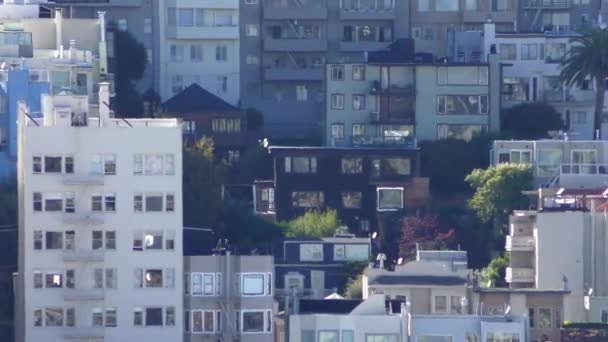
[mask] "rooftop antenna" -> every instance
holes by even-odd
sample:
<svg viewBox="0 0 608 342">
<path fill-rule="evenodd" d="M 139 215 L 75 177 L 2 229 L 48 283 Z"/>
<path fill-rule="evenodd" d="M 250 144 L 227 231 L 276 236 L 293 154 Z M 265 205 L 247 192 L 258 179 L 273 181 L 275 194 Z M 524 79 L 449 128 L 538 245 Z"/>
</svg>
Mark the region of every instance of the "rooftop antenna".
<svg viewBox="0 0 608 342">
<path fill-rule="evenodd" d="M 382 253 L 379 253 L 377 256 L 376 260 L 379 262 L 379 268 L 383 269 L 384 267 L 384 263 L 386 260 L 387 259 L 386 254 Z"/>
</svg>

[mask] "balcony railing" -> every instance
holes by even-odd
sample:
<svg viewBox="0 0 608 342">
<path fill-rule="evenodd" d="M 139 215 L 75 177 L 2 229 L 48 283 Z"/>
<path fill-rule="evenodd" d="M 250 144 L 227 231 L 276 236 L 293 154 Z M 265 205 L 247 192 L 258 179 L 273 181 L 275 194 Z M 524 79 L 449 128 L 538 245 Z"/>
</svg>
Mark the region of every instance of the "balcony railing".
<svg viewBox="0 0 608 342">
<path fill-rule="evenodd" d="M 90 339 L 93 340 L 100 339 L 104 339 L 105 334 L 103 327 L 63 327 L 64 338 L 69 340 L 73 339 L 78 340 L 86 340 Z"/>
<path fill-rule="evenodd" d="M 104 300 L 105 297 L 103 289 L 64 289 L 63 296 L 65 301 L 99 301 Z"/>
<path fill-rule="evenodd" d="M 104 185 L 104 179 L 103 175 L 97 174 L 66 174 L 63 178 L 63 184 L 66 185 Z"/>
<path fill-rule="evenodd" d="M 507 282 L 512 283 L 535 283 L 535 274 L 534 269 L 530 268 L 520 268 L 506 267 L 506 276 L 505 278 Z"/>
<path fill-rule="evenodd" d="M 508 251 L 533 251 L 535 247 L 535 241 L 534 237 L 512 236 L 506 236 L 506 242 L 505 249 Z"/>
<path fill-rule="evenodd" d="M 269 38 L 264 39 L 264 47 L 265 51 L 297 52 L 303 52 L 326 51 L 328 47 L 328 43 L 326 39 L 316 38 L 295 38 L 281 38 L 277 39 Z"/>
<path fill-rule="evenodd" d="M 395 17 L 395 12 L 394 8 L 380 8 L 376 6 L 369 7 L 349 8 L 340 8 L 340 19 L 343 20 L 393 20 Z"/>
<path fill-rule="evenodd" d="M 63 253 L 63 262 L 103 262 L 105 254 L 102 250 L 79 249 L 77 250 L 65 250 Z"/>
<path fill-rule="evenodd" d="M 588 175 L 608 175 L 608 164 L 562 164 L 560 170 L 561 175 L 579 175 L 583 176 Z"/>
<path fill-rule="evenodd" d="M 305 5 L 298 1 L 296 1 L 286 4 L 276 1 L 265 1 L 264 3 L 263 14 L 265 19 L 276 19 L 274 20 L 289 19 L 312 20 L 317 19 L 322 20 L 327 19 L 327 4 L 325 0 L 317 0 L 313 1 L 307 1 Z"/>
<path fill-rule="evenodd" d="M 265 70 L 265 79 L 271 81 L 322 81 L 324 76 L 324 68 L 279 68 L 271 67 L 266 69 Z"/>
<path fill-rule="evenodd" d="M 64 224 L 76 224 L 95 225 L 99 225 L 105 223 L 104 217 L 102 213 L 92 212 L 77 212 L 75 213 L 64 213 L 63 220 Z"/>
<path fill-rule="evenodd" d="M 524 2 L 524 7 L 528 9 L 567 9 L 572 7 L 572 0 L 528 0 Z"/>
<path fill-rule="evenodd" d="M 416 142 L 415 138 L 411 137 L 399 136 L 352 136 L 351 139 L 351 146 L 384 146 L 407 147 L 416 147 Z"/>
<path fill-rule="evenodd" d="M 370 87 L 370 94 L 373 95 L 391 94 L 396 95 L 415 95 L 415 88 L 413 84 L 403 85 L 392 84 L 388 86 L 382 86 L 380 81 L 372 81 Z"/>
<path fill-rule="evenodd" d="M 374 124 L 381 123 L 413 123 L 415 118 L 415 112 L 414 108 L 409 110 L 404 110 L 399 112 L 383 113 L 378 111 L 374 111 L 370 113 L 370 122 Z"/>
</svg>

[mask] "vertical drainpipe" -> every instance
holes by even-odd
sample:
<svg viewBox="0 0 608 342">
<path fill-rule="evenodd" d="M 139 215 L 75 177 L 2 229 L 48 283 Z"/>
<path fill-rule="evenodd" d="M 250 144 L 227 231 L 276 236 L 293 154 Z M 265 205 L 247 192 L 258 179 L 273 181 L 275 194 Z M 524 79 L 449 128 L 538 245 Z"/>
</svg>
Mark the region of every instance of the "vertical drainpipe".
<svg viewBox="0 0 608 342">
<path fill-rule="evenodd" d="M 62 10 L 58 8 L 56 9 L 55 10 L 55 18 L 54 20 L 56 33 L 55 31 L 56 39 L 56 48 L 59 54 L 58 58 L 63 58 L 62 32 L 62 23 L 63 19 L 62 14 Z"/>
</svg>

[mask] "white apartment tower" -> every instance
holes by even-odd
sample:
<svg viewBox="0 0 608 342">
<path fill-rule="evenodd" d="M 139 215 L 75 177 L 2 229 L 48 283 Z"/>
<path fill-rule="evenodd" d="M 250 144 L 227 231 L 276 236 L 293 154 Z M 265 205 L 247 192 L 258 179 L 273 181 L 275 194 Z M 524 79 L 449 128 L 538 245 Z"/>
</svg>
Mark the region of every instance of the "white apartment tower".
<svg viewBox="0 0 608 342">
<path fill-rule="evenodd" d="M 104 102 L 109 103 L 109 84 L 100 84 L 100 117 L 89 117 L 88 97 L 68 95 L 43 96 L 42 119 L 31 118 L 25 105 L 20 104 L 19 113 L 18 173 L 19 195 L 19 274 L 17 278 L 17 342 L 27 342 L 77 340 L 116 341 L 183 341 L 182 250 L 182 180 L 181 129 L 177 119 L 114 119 Z"/>
</svg>

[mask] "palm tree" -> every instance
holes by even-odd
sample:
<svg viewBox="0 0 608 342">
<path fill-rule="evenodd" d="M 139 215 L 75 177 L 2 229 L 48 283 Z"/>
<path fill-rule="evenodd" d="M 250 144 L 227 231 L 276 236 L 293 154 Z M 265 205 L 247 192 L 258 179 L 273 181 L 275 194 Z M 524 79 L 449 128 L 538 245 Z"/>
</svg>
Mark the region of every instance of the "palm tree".
<svg viewBox="0 0 608 342">
<path fill-rule="evenodd" d="M 575 85 L 580 86 L 586 78 L 590 77 L 596 83 L 596 91 L 594 115 L 594 132 L 601 132 L 601 126 L 603 119 L 604 95 L 606 88 L 605 80 L 608 76 L 608 30 L 604 29 L 595 28 L 584 30 L 582 36 L 574 38 L 570 50 L 562 60 L 561 65 L 561 79 L 569 86 Z"/>
</svg>

